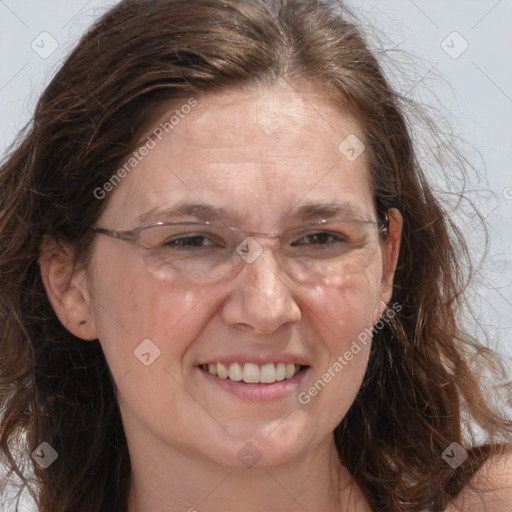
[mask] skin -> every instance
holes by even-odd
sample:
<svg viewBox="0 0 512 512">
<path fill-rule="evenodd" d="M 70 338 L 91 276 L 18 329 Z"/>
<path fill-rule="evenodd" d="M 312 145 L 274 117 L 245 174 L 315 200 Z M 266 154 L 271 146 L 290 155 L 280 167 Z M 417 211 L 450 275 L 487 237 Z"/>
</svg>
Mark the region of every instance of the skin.
<svg viewBox="0 0 512 512">
<path fill-rule="evenodd" d="M 510 512 L 512 504 L 512 453 L 509 451 L 503 454 L 494 456 L 487 460 L 482 467 L 471 480 L 467 486 L 445 510 L 445 512 L 469 512 L 473 511 L 482 512 Z"/>
<path fill-rule="evenodd" d="M 148 270 L 144 257 L 134 246 L 102 235 L 95 236 L 91 264 L 70 276 L 72 249 L 56 254 L 51 240 L 44 241 L 41 268 L 47 293 L 59 318 L 70 331 L 84 340 L 99 339 L 118 388 L 119 401 L 133 469 L 128 512 L 271 510 L 370 511 L 358 487 L 341 464 L 334 445 L 333 432 L 355 399 L 366 369 L 370 342 L 306 405 L 298 402 L 297 394 L 308 389 L 348 349 L 359 334 L 376 323 L 389 301 L 400 241 L 401 218 L 397 211 L 390 218 L 390 237 L 378 240 L 364 266 L 330 276 L 314 285 L 300 286 L 281 270 L 271 249 L 224 280 L 214 283 L 193 283 L 180 277 L 165 280 Z M 375 218 L 366 152 L 351 162 L 337 148 L 350 133 L 364 140 L 363 132 L 355 119 L 313 92 L 303 94 L 282 84 L 271 89 L 249 88 L 199 96 L 197 105 L 109 195 L 98 225 L 113 229 L 131 229 L 140 224 L 136 218 L 156 206 L 170 207 L 185 199 L 224 207 L 240 217 L 237 226 L 248 231 L 275 232 L 277 226 L 294 226 L 301 222 L 286 215 L 299 205 L 343 199 L 367 217 Z M 250 355 L 292 353 L 305 359 L 310 367 L 296 392 L 274 401 L 247 402 L 208 382 L 196 365 L 202 361 L 241 352 Z M 147 337 L 160 348 L 160 356 L 145 367 L 132 352 Z M 261 456 L 257 464 L 248 469 L 236 455 L 249 442 Z M 155 115 L 168 118 L 177 105 L 165 104 Z M 264 239 L 260 245 L 272 249 L 274 241 Z"/>
</svg>

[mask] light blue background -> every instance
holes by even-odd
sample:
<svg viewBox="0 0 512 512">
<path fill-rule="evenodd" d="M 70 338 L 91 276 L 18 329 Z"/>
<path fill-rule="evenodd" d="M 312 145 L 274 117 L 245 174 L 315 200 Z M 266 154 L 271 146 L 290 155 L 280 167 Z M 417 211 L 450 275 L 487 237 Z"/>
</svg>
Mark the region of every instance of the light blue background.
<svg viewBox="0 0 512 512">
<path fill-rule="evenodd" d="M 387 53 L 405 66 L 406 75 L 390 72 L 394 82 L 398 78 L 397 87 L 417 100 L 434 102 L 433 93 L 439 98 L 457 132 L 480 152 L 470 151 L 466 154 L 481 175 L 479 180 L 474 179 L 467 185 L 468 195 L 479 206 L 488 224 L 491 241 L 487 263 L 474 289 L 473 302 L 478 312 L 478 323 L 487 329 L 490 343 L 512 361 L 512 228 L 512 68 L 510 64 L 512 1 L 462 0 L 397 0 L 373 1 L 351 0 L 354 10 L 375 24 L 370 33 L 387 41 L 386 46 L 407 50 L 416 56 L 415 70 L 399 54 Z M 40 94 L 78 38 L 94 19 L 115 2 L 96 0 L 0 0 L 0 151 L 3 156 L 6 146 L 13 141 L 18 130 L 28 121 Z M 482 243 L 478 229 L 466 227 L 476 256 L 481 255 Z M 44 49 L 40 43 L 42 31 L 49 33 L 59 47 L 50 55 L 43 54 L 53 48 L 47 35 Z M 32 41 L 40 46 L 44 59 L 31 47 Z M 469 48 L 457 58 L 453 58 L 467 44 Z M 384 63 L 389 58 L 383 54 Z"/>
</svg>

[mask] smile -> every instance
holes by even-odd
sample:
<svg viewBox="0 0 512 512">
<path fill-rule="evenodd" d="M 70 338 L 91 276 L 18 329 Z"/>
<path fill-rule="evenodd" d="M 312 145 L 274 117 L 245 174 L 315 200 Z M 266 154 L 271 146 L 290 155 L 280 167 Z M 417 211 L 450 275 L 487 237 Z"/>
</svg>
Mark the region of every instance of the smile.
<svg viewBox="0 0 512 512">
<path fill-rule="evenodd" d="M 270 384 L 288 379 L 292 379 L 304 366 L 291 363 L 270 363 L 262 365 L 248 362 L 242 364 L 235 362 L 230 364 L 214 363 L 200 365 L 201 370 L 209 372 L 209 373 L 222 379 L 229 379 L 237 382 L 242 381 L 246 383 L 257 383 Z"/>
<path fill-rule="evenodd" d="M 297 365 L 292 363 L 267 363 L 260 365 L 253 363 L 246 363 L 242 364 L 234 362 L 230 364 L 218 363 L 201 364 L 196 367 L 207 381 L 221 389 L 245 401 L 262 401 L 277 400 L 298 392 L 299 385 L 310 369 L 310 366 Z"/>
</svg>

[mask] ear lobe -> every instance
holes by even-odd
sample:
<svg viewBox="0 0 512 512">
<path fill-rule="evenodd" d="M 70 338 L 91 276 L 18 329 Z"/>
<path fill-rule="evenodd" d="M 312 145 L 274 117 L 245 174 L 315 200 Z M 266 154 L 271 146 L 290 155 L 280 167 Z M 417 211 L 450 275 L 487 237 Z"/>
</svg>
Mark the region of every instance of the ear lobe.
<svg viewBox="0 0 512 512">
<path fill-rule="evenodd" d="M 58 243 L 55 239 L 45 236 L 41 245 L 39 263 L 42 280 L 49 300 L 57 316 L 66 329 L 79 338 L 86 340 L 92 340 L 97 338 L 91 307 L 85 270 L 73 270 L 74 253 L 71 248 Z"/>
<path fill-rule="evenodd" d="M 386 306 L 391 300 L 394 276 L 398 260 L 403 222 L 403 217 L 397 209 L 393 208 L 388 211 L 389 229 L 389 234 L 386 239 L 382 243 L 383 267 L 383 273 L 381 283 L 381 299 Z"/>
</svg>

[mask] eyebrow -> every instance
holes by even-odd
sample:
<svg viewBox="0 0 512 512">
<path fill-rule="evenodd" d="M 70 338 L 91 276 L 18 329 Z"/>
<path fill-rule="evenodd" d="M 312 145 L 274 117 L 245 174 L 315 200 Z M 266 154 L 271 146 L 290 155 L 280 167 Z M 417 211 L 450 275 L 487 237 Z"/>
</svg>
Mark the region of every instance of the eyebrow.
<svg viewBox="0 0 512 512">
<path fill-rule="evenodd" d="M 191 203 L 187 202 L 178 204 L 170 208 L 155 207 L 137 217 L 136 221 L 145 224 L 164 219 L 172 219 L 180 220 L 186 217 L 193 217 L 204 222 L 209 221 L 219 221 L 233 225 L 240 222 L 240 215 L 229 212 L 226 208 L 210 205 L 203 203 Z M 316 203 L 306 204 L 296 209 L 290 210 L 284 217 L 298 218 L 305 220 L 316 218 L 328 219 L 340 216 L 356 219 L 365 220 L 371 220 L 361 209 L 352 203 L 342 200 L 336 200 L 324 203 Z"/>
</svg>

